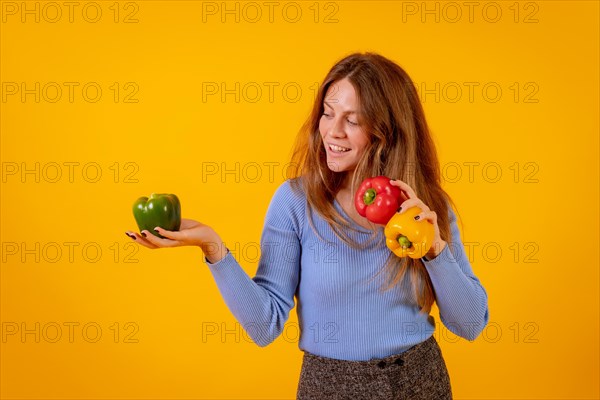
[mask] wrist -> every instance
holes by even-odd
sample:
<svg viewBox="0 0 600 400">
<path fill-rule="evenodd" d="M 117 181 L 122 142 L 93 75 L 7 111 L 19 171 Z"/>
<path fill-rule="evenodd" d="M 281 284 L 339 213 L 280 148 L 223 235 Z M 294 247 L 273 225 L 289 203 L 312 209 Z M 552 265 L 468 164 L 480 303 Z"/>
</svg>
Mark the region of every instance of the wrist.
<svg viewBox="0 0 600 400">
<path fill-rule="evenodd" d="M 217 251 L 218 252 L 210 253 L 204 252 L 205 257 L 209 264 L 214 264 L 220 261 L 227 256 L 227 255 L 229 251 L 224 245 L 221 250 Z"/>
<path fill-rule="evenodd" d="M 443 251 L 447 244 L 445 241 L 441 240 L 434 242 L 433 244 L 425 256 L 426 261 L 430 261 L 435 258 Z"/>
<path fill-rule="evenodd" d="M 224 243 L 218 235 L 214 230 L 207 240 L 203 241 L 199 246 L 203 252 L 207 260 L 211 263 L 215 263 L 219 261 L 227 255 L 228 250 Z"/>
</svg>

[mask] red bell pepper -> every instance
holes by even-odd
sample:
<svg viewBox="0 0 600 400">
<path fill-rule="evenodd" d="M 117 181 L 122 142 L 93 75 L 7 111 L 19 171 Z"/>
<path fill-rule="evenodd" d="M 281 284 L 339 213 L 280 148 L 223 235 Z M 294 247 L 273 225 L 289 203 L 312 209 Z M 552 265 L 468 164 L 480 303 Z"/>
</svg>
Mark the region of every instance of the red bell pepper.
<svg viewBox="0 0 600 400">
<path fill-rule="evenodd" d="M 386 225 L 407 197 L 401 189 L 390 184 L 390 178 L 383 176 L 368 178 L 363 181 L 359 187 L 355 195 L 355 206 L 359 214 L 375 224 Z"/>
</svg>

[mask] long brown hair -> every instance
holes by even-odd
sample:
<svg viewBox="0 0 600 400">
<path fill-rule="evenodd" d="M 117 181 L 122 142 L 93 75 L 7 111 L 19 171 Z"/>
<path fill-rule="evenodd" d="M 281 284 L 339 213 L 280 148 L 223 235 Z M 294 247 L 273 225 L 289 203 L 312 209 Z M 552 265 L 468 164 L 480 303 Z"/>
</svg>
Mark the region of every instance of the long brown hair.
<svg viewBox="0 0 600 400">
<path fill-rule="evenodd" d="M 292 163 L 298 167 L 290 177 L 293 190 L 298 190 L 301 182 L 310 209 L 315 209 L 327 221 L 336 235 L 347 244 L 355 248 L 362 248 L 367 244 L 354 241 L 345 231 L 354 229 L 349 222 L 338 213 L 333 204 L 334 199 L 349 172 L 334 172 L 328 168 L 326 156 L 319 129 L 319 121 L 324 111 L 323 101 L 330 85 L 345 78 L 351 82 L 357 94 L 359 123 L 364 126 L 369 137 L 369 142 L 350 179 L 352 196 L 365 178 L 381 175 L 394 179 L 400 179 L 412 187 L 421 200 L 436 212 L 441 239 L 452 243 L 448 214 L 449 203 L 454 204 L 448 194 L 442 189 L 440 168 L 437 154 L 418 94 L 408 74 L 396 63 L 376 53 L 368 52 L 350 54 L 336 63 L 328 73 L 319 88 L 311 113 L 299 131 L 292 154 Z M 400 258 L 390 253 L 385 266 L 389 279 L 385 290 L 402 281 L 405 275 L 410 274 L 414 298 L 421 312 L 429 313 L 436 296 L 422 260 L 406 257 Z M 384 227 L 379 226 L 373 233 L 372 238 Z"/>
</svg>

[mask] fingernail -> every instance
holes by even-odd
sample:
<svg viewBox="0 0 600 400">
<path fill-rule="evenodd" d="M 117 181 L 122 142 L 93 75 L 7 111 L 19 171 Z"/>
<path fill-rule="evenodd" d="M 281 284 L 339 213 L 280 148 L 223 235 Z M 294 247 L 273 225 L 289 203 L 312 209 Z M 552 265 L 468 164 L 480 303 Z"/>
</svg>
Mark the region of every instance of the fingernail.
<svg viewBox="0 0 600 400">
<path fill-rule="evenodd" d="M 154 231 L 159 232 L 159 230 L 157 226 L 155 229 L 154 227 Z"/>
<path fill-rule="evenodd" d="M 415 220 L 419 220 L 420 218 L 420 216 L 418 215 L 414 217 Z"/>
<path fill-rule="evenodd" d="M 140 234 L 144 237 L 146 237 L 146 234 L 143 232 Z"/>
<path fill-rule="evenodd" d="M 398 211 L 396 212 L 400 213 L 402 209 L 402 207 L 399 207 Z"/>
<path fill-rule="evenodd" d="M 130 238 L 132 238 L 132 236 L 126 232 L 124 233 Z"/>
</svg>

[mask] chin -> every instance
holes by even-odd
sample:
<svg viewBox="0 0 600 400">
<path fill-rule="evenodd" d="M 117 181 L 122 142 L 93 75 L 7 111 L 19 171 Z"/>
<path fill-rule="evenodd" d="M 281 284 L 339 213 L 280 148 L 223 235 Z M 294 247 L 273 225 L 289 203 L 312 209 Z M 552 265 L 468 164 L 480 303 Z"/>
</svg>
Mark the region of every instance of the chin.
<svg viewBox="0 0 600 400">
<path fill-rule="evenodd" d="M 327 164 L 328 164 L 328 168 L 333 172 L 339 172 L 339 173 L 343 172 L 347 172 L 353 169 L 353 168 L 344 163 L 339 163 L 335 161 L 328 161 Z"/>
<path fill-rule="evenodd" d="M 327 161 L 328 168 L 332 171 L 335 172 L 342 172 L 344 169 L 344 165 L 339 163 L 335 161 Z"/>
</svg>

